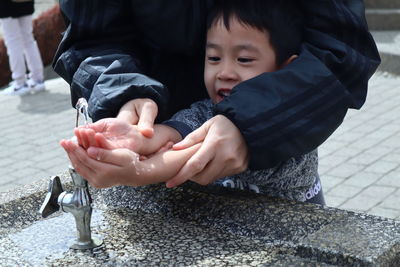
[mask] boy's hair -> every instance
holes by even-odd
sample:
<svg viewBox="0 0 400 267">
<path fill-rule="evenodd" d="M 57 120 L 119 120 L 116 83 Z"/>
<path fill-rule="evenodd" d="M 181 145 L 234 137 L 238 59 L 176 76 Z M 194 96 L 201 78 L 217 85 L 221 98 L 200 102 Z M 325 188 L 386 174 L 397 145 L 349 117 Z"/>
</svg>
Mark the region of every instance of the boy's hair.
<svg viewBox="0 0 400 267">
<path fill-rule="evenodd" d="M 276 55 L 276 62 L 277 66 L 281 66 L 289 57 L 295 54 L 299 54 L 302 39 L 303 29 L 303 18 L 302 14 L 295 3 L 298 0 L 216 0 L 213 8 L 209 13 L 207 21 L 207 30 L 215 24 L 221 18 L 225 26 L 229 31 L 230 18 L 235 17 L 241 23 L 255 28 L 261 31 L 268 31 L 271 44 L 275 51 Z"/>
</svg>

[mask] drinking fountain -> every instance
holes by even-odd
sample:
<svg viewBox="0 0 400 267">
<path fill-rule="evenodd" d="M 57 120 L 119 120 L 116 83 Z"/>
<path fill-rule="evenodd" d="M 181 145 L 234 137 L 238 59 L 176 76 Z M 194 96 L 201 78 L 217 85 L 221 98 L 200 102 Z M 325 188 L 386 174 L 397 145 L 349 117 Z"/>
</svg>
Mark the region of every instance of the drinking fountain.
<svg viewBox="0 0 400 267">
<path fill-rule="evenodd" d="M 76 172 L 74 168 L 70 166 L 69 169 L 69 173 L 72 179 L 73 187 L 73 192 L 68 192 L 64 191 L 59 177 L 55 176 L 51 177 L 46 197 L 39 211 L 43 218 L 45 218 L 54 213 L 60 210 L 73 214 L 75 220 L 78 234 L 77 239 L 71 248 L 80 250 L 87 249 L 91 249 L 100 246 L 103 242 L 98 238 L 92 237 L 90 223 L 91 225 L 92 207 L 92 199 L 89 190 L 87 181 L 80 174 Z M 78 126 L 79 115 L 83 115 L 85 123 L 86 125 L 88 122 L 88 112 L 86 99 L 82 98 L 78 100 L 76 107 L 77 111 L 76 126 Z"/>
<path fill-rule="evenodd" d="M 60 178 L 56 176 L 51 177 L 47 195 L 39 211 L 43 218 L 45 218 L 54 213 L 60 210 L 73 214 L 75 220 L 78 234 L 77 239 L 71 248 L 80 250 L 85 249 L 89 249 L 97 247 L 101 245 L 102 241 L 96 237 L 92 237 L 90 223 L 91 225 L 92 207 L 92 199 L 90 195 L 87 181 L 71 167 L 69 167 L 69 172 L 71 176 L 74 188 L 72 192 L 67 192 L 63 190 Z"/>
</svg>

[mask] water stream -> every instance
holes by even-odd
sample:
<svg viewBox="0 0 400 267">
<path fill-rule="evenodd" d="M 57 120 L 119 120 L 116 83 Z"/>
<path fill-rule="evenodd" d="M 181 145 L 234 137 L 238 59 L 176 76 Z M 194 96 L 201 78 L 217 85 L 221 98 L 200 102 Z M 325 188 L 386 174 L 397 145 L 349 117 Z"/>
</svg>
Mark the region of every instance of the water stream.
<svg viewBox="0 0 400 267">
<path fill-rule="evenodd" d="M 76 127 L 80 126 L 79 125 L 79 117 L 82 116 L 84 121 L 83 122 L 85 126 L 89 124 L 89 117 L 88 108 L 88 104 L 85 98 L 79 98 L 76 105 L 77 114 L 76 117 Z"/>
</svg>

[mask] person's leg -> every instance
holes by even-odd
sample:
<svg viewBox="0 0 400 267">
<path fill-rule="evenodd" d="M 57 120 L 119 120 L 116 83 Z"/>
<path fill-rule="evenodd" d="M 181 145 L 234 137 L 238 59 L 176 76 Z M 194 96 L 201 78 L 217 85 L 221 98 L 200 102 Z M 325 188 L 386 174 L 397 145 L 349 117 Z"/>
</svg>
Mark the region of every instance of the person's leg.
<svg viewBox="0 0 400 267">
<path fill-rule="evenodd" d="M 26 68 L 23 51 L 23 39 L 22 34 L 20 30 L 18 19 L 9 17 L 11 18 L 2 18 L 1 20 L 3 31 L 3 35 L 9 59 L 9 63 L 12 74 L 12 78 L 14 82 L 16 87 L 22 87 L 26 82 Z"/>
<path fill-rule="evenodd" d="M 325 205 L 326 204 L 325 201 L 322 187 L 321 182 L 319 177 L 318 175 L 314 184 L 311 189 L 309 189 L 306 193 L 306 201 L 304 202 L 309 203 Z"/>
<path fill-rule="evenodd" d="M 32 15 L 22 17 L 18 19 L 23 38 L 24 52 L 29 71 L 30 71 L 29 77 L 35 83 L 42 83 L 44 78 L 43 71 L 43 64 L 39 49 L 37 43 L 34 38 L 33 34 L 32 19 Z"/>
</svg>

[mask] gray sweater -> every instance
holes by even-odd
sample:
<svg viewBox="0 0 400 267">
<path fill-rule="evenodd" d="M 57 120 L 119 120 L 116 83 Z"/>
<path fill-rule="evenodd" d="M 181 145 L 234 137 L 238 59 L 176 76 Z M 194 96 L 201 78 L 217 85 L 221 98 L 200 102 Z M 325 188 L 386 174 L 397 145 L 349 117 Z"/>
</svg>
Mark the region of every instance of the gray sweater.
<svg viewBox="0 0 400 267">
<path fill-rule="evenodd" d="M 296 158 L 292 158 L 272 168 L 254 171 L 248 170 L 239 174 L 222 178 L 214 182 L 212 186 L 222 186 L 230 188 L 253 191 L 257 193 L 299 201 L 305 201 L 307 192 L 312 188 L 318 177 L 318 157 L 317 150 Z M 169 120 L 164 123 L 174 128 L 184 137 L 192 131 L 200 127 L 205 122 L 214 116 L 214 104 L 209 99 L 193 103 L 190 108 L 179 111 Z"/>
</svg>

